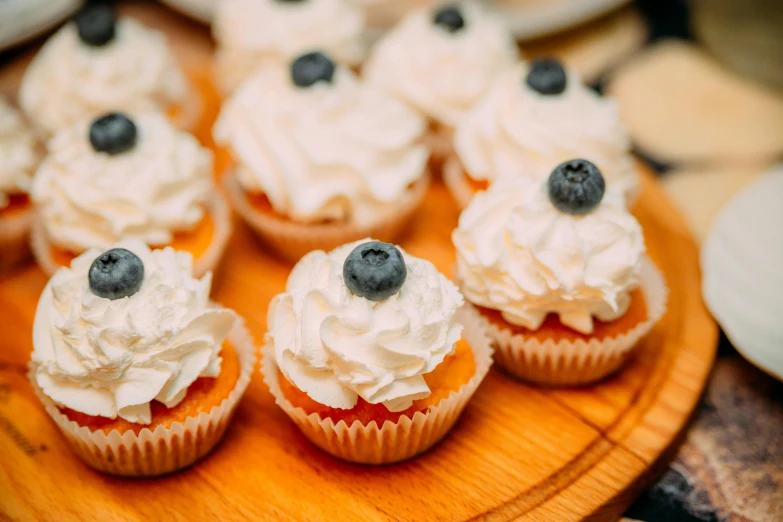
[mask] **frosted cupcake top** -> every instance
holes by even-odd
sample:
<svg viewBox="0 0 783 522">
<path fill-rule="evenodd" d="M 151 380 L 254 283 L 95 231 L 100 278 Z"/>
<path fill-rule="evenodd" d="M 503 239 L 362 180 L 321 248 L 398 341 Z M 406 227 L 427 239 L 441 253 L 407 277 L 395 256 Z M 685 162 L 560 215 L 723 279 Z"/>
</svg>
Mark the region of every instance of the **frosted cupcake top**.
<svg viewBox="0 0 783 522">
<path fill-rule="evenodd" d="M 285 292 L 275 297 L 269 306 L 267 342 L 273 344 L 276 361 L 286 379 L 317 402 L 333 408 L 348 409 L 355 407 L 359 397 L 372 404 L 382 403 L 390 411 L 401 411 L 410 407 L 413 401 L 429 396 L 431 392 L 423 377 L 451 354 L 461 335 L 461 327 L 455 320 L 455 313 L 464 302 L 457 288 L 429 262 L 412 256 L 390 245 L 366 239 L 339 247 L 332 252 L 314 251 L 306 255 L 294 268 L 288 279 Z"/>
<path fill-rule="evenodd" d="M 364 67 L 364 75 L 369 83 L 413 105 L 433 120 L 449 127 L 454 127 L 459 119 L 484 93 L 498 73 L 515 62 L 518 57 L 517 47 L 510 33 L 499 18 L 489 13 L 477 2 L 459 2 L 438 9 L 426 8 L 413 11 L 379 41 Z"/>
<path fill-rule="evenodd" d="M 641 262 L 645 249 L 641 227 L 634 217 L 627 212 L 623 196 L 619 192 L 604 189 L 603 181 L 594 181 L 597 168 L 581 159 L 559 165 L 551 176 L 561 175 L 553 190 L 554 180 L 543 183 L 517 176 L 504 178 L 475 196 L 460 218 L 458 227 L 452 235 L 457 252 L 457 277 L 461 290 L 469 301 L 479 306 L 500 311 L 507 322 L 533 330 L 538 329 L 549 313 L 556 313 L 564 325 L 584 334 L 593 332 L 593 317 L 603 321 L 613 321 L 625 314 L 630 302 L 630 292 L 638 287 Z"/>
<path fill-rule="evenodd" d="M 601 97 L 583 85 L 574 73 L 563 69 L 559 63 L 550 59 L 540 59 L 529 64 L 522 64 L 504 73 L 457 127 L 454 137 L 454 148 L 468 175 L 475 179 L 493 181 L 504 176 L 516 176 L 523 174 L 539 181 L 546 180 L 554 164 L 576 157 L 589 158 L 600 168 L 610 188 L 626 193 L 632 192 L 638 184 L 629 150 L 629 141 L 619 116 L 619 108 L 613 100 Z"/>
<path fill-rule="evenodd" d="M 28 191 L 34 169 L 39 159 L 36 149 L 36 139 L 18 112 L 0 96 L 0 209 L 7 207 L 10 194 L 23 193 Z"/>
<path fill-rule="evenodd" d="M 20 91 L 20 103 L 32 123 L 46 135 L 86 118 L 110 111 L 137 111 L 158 110 L 164 112 L 172 105 L 183 103 L 188 91 L 186 80 L 168 47 L 163 34 L 147 28 L 135 20 L 127 18 L 115 22 L 113 12 L 107 6 L 93 6 L 84 9 L 69 23 L 48 40 L 30 64 L 24 76 Z"/>
<path fill-rule="evenodd" d="M 274 62 L 285 64 L 299 55 L 317 49 L 325 50 L 336 60 L 344 64 L 353 65 L 359 64 L 364 57 L 365 45 L 362 38 L 364 27 L 364 16 L 362 8 L 351 0 L 223 0 L 217 4 L 215 18 L 212 26 L 214 36 L 218 44 L 217 59 L 218 82 L 227 93 L 233 91 L 263 63 Z"/>
<path fill-rule="evenodd" d="M 220 351 L 237 318 L 231 310 L 209 306 L 211 274 L 199 280 L 192 278 L 191 255 L 169 249 L 151 251 L 138 240 L 119 242 L 108 252 L 92 249 L 77 257 L 68 268 L 61 268 L 46 285 L 38 304 L 33 330 L 35 380 L 42 391 L 58 404 L 88 415 L 124 419 L 130 422 L 147 424 L 151 422 L 150 402 L 155 399 L 171 409 L 184 399 L 191 384 L 200 377 L 217 377 L 221 368 Z"/>
<path fill-rule="evenodd" d="M 262 68 L 225 103 L 214 129 L 215 140 L 230 147 L 240 165 L 237 171 L 238 180 L 247 192 L 266 194 L 275 211 L 300 222 L 345 221 L 367 223 L 390 211 L 405 196 L 409 186 L 424 175 L 429 151 L 419 141 L 426 127 L 423 119 L 406 105 L 360 83 L 351 71 L 334 63 L 322 53 L 309 53 L 295 60 L 290 67 L 270 66 Z"/>
<path fill-rule="evenodd" d="M 131 117 L 115 112 L 92 121 L 83 121 L 58 132 L 48 144 L 49 152 L 34 177 L 31 195 L 39 210 L 40 217 L 50 240 L 59 246 L 75 252 L 81 252 L 93 247 L 105 248 L 121 239 L 135 238 L 151 245 L 166 245 L 172 242 L 173 233 L 190 230 L 204 218 L 206 204 L 214 189 L 211 152 L 201 146 L 193 136 L 178 130 L 162 115 L 155 113 L 138 114 Z"/>
</svg>

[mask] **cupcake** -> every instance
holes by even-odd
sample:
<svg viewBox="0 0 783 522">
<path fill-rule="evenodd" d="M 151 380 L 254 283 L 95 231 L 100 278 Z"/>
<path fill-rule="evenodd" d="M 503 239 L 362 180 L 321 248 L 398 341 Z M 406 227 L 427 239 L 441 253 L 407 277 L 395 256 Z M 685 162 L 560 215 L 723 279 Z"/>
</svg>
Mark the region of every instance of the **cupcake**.
<svg viewBox="0 0 783 522">
<path fill-rule="evenodd" d="M 352 0 L 221 0 L 216 6 L 215 18 L 212 25 L 214 37 L 217 43 L 216 63 L 217 85 L 226 94 L 230 94 L 262 64 L 274 63 L 285 64 L 299 55 L 317 49 L 324 50 L 338 62 L 351 67 L 358 67 L 364 56 L 366 44 L 363 40 L 364 16 L 362 9 Z"/>
<path fill-rule="evenodd" d="M 197 277 L 215 268 L 225 248 L 231 230 L 230 213 L 222 195 L 215 190 L 211 151 L 200 146 L 194 137 L 175 128 L 161 113 L 147 113 L 130 116 L 120 113 L 110 113 L 92 121 L 83 121 L 58 132 L 48 144 L 48 155 L 38 169 L 32 184 L 31 196 L 37 208 L 37 218 L 32 231 L 33 253 L 44 270 L 51 275 L 61 266 L 69 266 L 73 258 L 91 248 L 105 248 L 122 239 L 138 239 L 153 247 L 169 246 L 192 253 Z"/>
<path fill-rule="evenodd" d="M 223 178 L 234 207 L 272 249 L 285 258 L 297 261 L 307 252 L 318 249 L 330 250 L 342 244 L 372 235 L 383 240 L 394 240 L 411 219 L 425 195 L 429 180 L 427 169 L 428 150 L 420 141 L 426 124 L 417 113 L 402 103 L 360 83 L 348 68 L 336 64 L 323 53 L 313 52 L 299 57 L 288 67 L 274 65 L 262 68 L 225 103 L 214 129 L 215 141 L 229 148 L 238 165 Z"/>
<path fill-rule="evenodd" d="M 646 256 L 641 226 L 627 210 L 622 193 L 607 190 L 601 172 L 589 161 L 578 159 L 559 164 L 544 184 L 521 176 L 503 178 L 475 196 L 461 216 L 452 238 L 457 252 L 457 278 L 461 290 L 473 307 L 472 312 L 495 343 L 495 360 L 502 368 L 525 380 L 546 385 L 578 385 L 596 381 L 614 372 L 629 358 L 638 342 L 664 314 L 667 291 L 662 276 Z"/>
<path fill-rule="evenodd" d="M 490 13 L 477 2 L 459 2 L 434 8 L 428 7 L 413 11 L 379 41 L 372 51 L 364 68 L 364 76 L 370 84 L 412 105 L 430 120 L 429 142 L 436 162 L 443 159 L 451 150 L 451 134 L 462 117 L 481 98 L 497 75 L 517 61 L 518 51 L 515 41 L 501 19 Z"/>
<path fill-rule="evenodd" d="M 141 241 L 129 240 L 115 244 L 106 252 L 93 248 L 74 260 L 69 268 L 61 268 L 47 284 L 38 303 L 33 330 L 34 349 L 29 376 L 34 389 L 76 455 L 92 467 L 111 474 L 131 476 L 155 476 L 185 468 L 208 453 L 221 439 L 238 403 L 248 385 L 255 363 L 255 349 L 243 324 L 233 312 L 209 302 L 211 276 L 193 279 L 190 255 L 169 248 L 152 251 Z"/>
<path fill-rule="evenodd" d="M 39 160 L 36 138 L 17 111 L 0 96 L 0 272 L 15 266 L 29 256 L 29 240 L 28 235 L 33 217 L 32 206 L 27 194 L 34 170 Z"/>
<path fill-rule="evenodd" d="M 550 174 L 552 166 L 576 157 L 590 158 L 601 170 L 609 188 L 633 198 L 639 187 L 626 131 L 620 120 L 618 106 L 613 100 L 600 96 L 582 84 L 574 73 L 563 69 L 559 62 L 550 58 L 540 58 L 528 64 L 521 64 L 500 76 L 486 94 L 458 125 L 454 135 L 454 153 L 444 168 L 444 179 L 458 203 L 464 207 L 476 191 L 486 189 L 489 184 L 502 177 L 525 175 L 543 183 Z"/>
<path fill-rule="evenodd" d="M 107 4 L 89 4 L 46 42 L 30 64 L 23 78 L 20 90 L 20 104 L 31 122 L 41 134 L 48 136 L 81 120 L 111 111 L 158 111 L 167 113 L 180 128 L 192 128 L 200 114 L 200 105 L 169 49 L 164 35 L 126 17 L 116 22 L 113 7 Z"/>
<path fill-rule="evenodd" d="M 426 261 L 414 257 L 387 243 L 363 240 L 336 248 L 333 252 L 312 251 L 292 269 L 285 292 L 273 298 L 268 311 L 268 332 L 262 360 L 263 376 L 278 404 L 312 442 L 336 457 L 363 464 L 386 464 L 408 459 L 430 448 L 448 432 L 491 366 L 491 349 L 477 322 L 462 312 L 463 299 L 455 286 Z"/>
</svg>

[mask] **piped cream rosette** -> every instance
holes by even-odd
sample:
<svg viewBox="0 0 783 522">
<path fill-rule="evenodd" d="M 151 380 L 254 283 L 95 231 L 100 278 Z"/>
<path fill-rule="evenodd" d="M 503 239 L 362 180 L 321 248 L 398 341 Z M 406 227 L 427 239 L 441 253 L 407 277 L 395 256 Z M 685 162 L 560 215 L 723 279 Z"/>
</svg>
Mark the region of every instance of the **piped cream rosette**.
<svg viewBox="0 0 783 522">
<path fill-rule="evenodd" d="M 330 250 L 342 244 L 370 236 L 386 241 L 394 241 L 409 223 L 425 197 L 429 181 L 427 167 L 428 151 L 422 140 L 426 127 L 424 119 L 405 104 L 363 83 L 348 69 L 334 62 L 323 53 L 313 52 L 301 56 L 286 66 L 269 66 L 261 69 L 225 103 L 214 129 L 215 141 L 229 147 L 238 165 L 224 177 L 226 191 L 234 208 L 268 245 L 281 257 L 295 261 L 311 250 Z"/>
<path fill-rule="evenodd" d="M 444 168 L 444 181 L 460 207 L 465 208 L 474 194 L 502 178 L 522 176 L 542 182 L 548 178 L 553 165 L 578 157 L 590 159 L 601 171 L 609 189 L 624 194 L 630 206 L 638 195 L 640 186 L 627 132 L 620 118 L 619 106 L 612 98 L 601 97 L 584 85 L 574 72 L 563 68 L 556 60 L 544 58 L 510 68 L 500 75 L 484 95 L 459 122 L 454 133 L 454 154 L 447 159 Z"/>
<path fill-rule="evenodd" d="M 476 195 L 461 216 L 453 237 L 457 253 L 457 280 L 464 295 L 473 306 L 470 313 L 493 340 L 497 364 L 515 375 L 531 382 L 553 385 L 577 385 L 596 381 L 614 372 L 628 359 L 639 342 L 664 315 L 668 290 L 661 274 L 646 256 L 641 226 L 627 210 L 623 193 L 604 189 L 604 181 L 595 165 L 583 160 L 574 160 L 557 165 L 547 184 L 523 178 L 502 178 L 487 190 Z M 557 316 L 555 328 L 539 331 L 552 313 Z"/>
<path fill-rule="evenodd" d="M 511 34 L 501 19 L 477 2 L 461 1 L 443 5 L 427 5 L 410 12 L 389 32 L 381 37 L 371 52 L 362 72 L 369 84 L 413 106 L 430 121 L 426 142 L 431 151 L 433 164 L 439 169 L 442 162 L 453 152 L 452 141 L 453 130 L 460 120 L 486 92 L 497 75 L 515 63 L 519 57 L 518 48 Z"/>
<path fill-rule="evenodd" d="M 329 253 L 312 252 L 295 267 L 288 282 L 286 292 L 276 297 L 270 306 L 268 323 L 270 329 L 263 352 L 261 371 L 276 402 L 312 442 L 334 456 L 353 462 L 368 464 L 387 464 L 408 459 L 429 449 L 447 434 L 493 364 L 491 344 L 477 320 L 461 308 L 463 301 L 456 288 L 429 263 L 403 253 L 408 275 L 397 291 L 382 300 L 373 300 L 354 294 L 343 280 L 343 264 L 348 254 L 366 243 L 360 240 Z M 396 422 L 386 419 L 380 427 L 374 419 L 366 423 L 355 419 L 351 424 L 306 411 L 293 405 L 281 388 L 280 375 L 317 402 L 330 408 L 351 409 L 361 399 L 394 412 L 404 412 L 417 400 L 427 398 L 431 392 L 423 376 L 434 369 L 453 353 L 461 337 L 468 344 L 474 360 L 474 373 L 460 386 L 436 403 L 412 414 L 402 413 Z M 313 313 L 316 302 L 320 303 L 319 312 Z"/>
<path fill-rule="evenodd" d="M 113 247 L 128 249 L 143 262 L 143 279 L 135 293 L 116 299 L 105 298 L 95 294 L 88 280 L 88 270 L 102 251 L 92 250 L 75 259 L 70 268 L 62 268 L 46 285 L 38 305 L 34 327 L 34 351 L 29 374 L 30 381 L 48 413 L 68 441 L 73 451 L 91 467 L 112 474 L 130 476 L 152 476 L 166 474 L 188 466 L 204 456 L 221 440 L 236 407 L 248 385 L 255 366 L 256 350 L 244 323 L 232 312 L 209 302 L 210 276 L 198 280 L 191 277 L 190 256 L 170 249 L 151 251 L 140 241 L 125 241 Z M 155 399 L 172 409 L 186 399 L 189 386 L 200 377 L 218 377 L 221 371 L 221 352 L 227 341 L 237 353 L 239 368 L 237 381 L 222 401 L 208 409 L 169 425 L 155 424 L 149 404 Z M 63 407 L 88 415 L 119 419 L 146 426 L 137 432 L 133 430 L 107 432 L 82 425 L 66 416 Z"/>
<path fill-rule="evenodd" d="M 162 113 L 110 113 L 95 119 L 90 118 L 57 132 L 48 144 L 48 154 L 38 169 L 32 184 L 31 196 L 36 205 L 37 215 L 32 232 L 33 253 L 44 271 L 51 275 L 64 264 L 62 253 L 79 254 L 91 248 L 104 248 L 123 239 L 138 239 L 156 247 L 172 246 L 193 251 L 195 275 L 199 276 L 216 269 L 227 244 L 232 228 L 230 210 L 223 194 L 215 189 L 212 154 L 191 135 L 175 128 Z M 92 135 L 101 136 L 101 142 L 92 143 Z"/>
</svg>

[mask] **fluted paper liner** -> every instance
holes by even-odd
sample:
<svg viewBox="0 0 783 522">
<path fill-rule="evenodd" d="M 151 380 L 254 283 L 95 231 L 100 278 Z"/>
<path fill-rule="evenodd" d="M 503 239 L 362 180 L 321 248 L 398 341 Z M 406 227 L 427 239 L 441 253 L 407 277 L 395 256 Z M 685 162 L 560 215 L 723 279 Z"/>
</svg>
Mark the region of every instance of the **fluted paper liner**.
<svg viewBox="0 0 783 522">
<path fill-rule="evenodd" d="M 249 333 L 240 319 L 227 338 L 238 353 L 241 370 L 236 385 L 220 405 L 214 407 L 208 412 L 200 412 L 197 417 L 188 417 L 184 423 L 175 422 L 168 428 L 159 425 L 153 430 L 144 427 L 137 436 L 133 431 L 127 431 L 122 434 L 115 430 L 108 434 L 100 430 L 93 431 L 70 420 L 38 386 L 35 377 L 35 366 L 32 362 L 28 377 L 38 397 L 43 403 L 47 412 L 68 441 L 73 452 L 92 468 L 114 475 L 142 477 L 164 475 L 189 466 L 208 454 L 222 438 L 237 406 L 249 384 L 256 362 L 256 351 Z"/>
<path fill-rule="evenodd" d="M 583 385 L 597 381 L 615 372 L 629 359 L 638 343 L 665 314 L 668 290 L 663 276 L 650 260 L 646 258 L 642 261 L 641 278 L 641 287 L 647 310 L 647 319 L 622 334 L 604 339 L 544 341 L 514 333 L 511 329 L 504 329 L 492 323 L 473 307 L 469 311 L 494 342 L 496 364 L 508 372 L 526 381 L 539 384 L 564 386 Z"/>
<path fill-rule="evenodd" d="M 32 207 L 17 214 L 6 216 L 0 218 L 0 273 L 9 270 L 24 261 L 30 254 L 30 249 L 29 234 L 34 218 L 34 211 Z"/>
<path fill-rule="evenodd" d="M 176 128 L 189 133 L 193 133 L 198 130 L 204 111 L 205 103 L 200 92 L 194 85 L 190 85 L 188 94 L 181 104 L 176 104 L 177 113 L 174 117 L 169 118 Z"/>
<path fill-rule="evenodd" d="M 262 350 L 261 372 L 276 402 L 297 425 L 310 441 L 333 456 L 355 463 L 379 465 L 394 463 L 411 458 L 429 449 L 443 438 L 452 427 L 492 365 L 492 350 L 489 339 L 483 331 L 480 322 L 463 308 L 457 312 L 457 318 L 464 326 L 463 337 L 472 349 L 476 370 L 474 376 L 458 390 L 454 392 L 424 413 L 418 411 L 411 417 L 404 415 L 395 423 L 387 420 L 380 429 L 374 421 L 365 426 L 359 421 L 354 421 L 349 427 L 343 419 L 336 424 L 329 418 L 323 419 L 316 413 L 308 414 L 301 408 L 293 406 L 280 389 L 278 368 L 271 343 L 267 343 Z"/>
<path fill-rule="evenodd" d="M 271 213 L 257 211 L 248 200 L 233 171 L 226 174 L 222 179 L 230 201 L 235 209 L 266 244 L 282 258 L 296 262 L 312 250 L 322 250 L 329 251 L 341 245 L 369 237 L 393 243 L 411 220 L 425 197 L 429 183 L 430 175 L 426 174 L 416 181 L 397 205 L 373 222 L 353 223 L 336 223 L 314 224 L 299 223 Z"/>
<path fill-rule="evenodd" d="M 455 201 L 459 209 L 465 209 L 477 191 L 474 188 L 469 182 L 467 175 L 462 166 L 458 158 L 452 154 L 444 161 L 442 172 L 444 183 Z"/>
<path fill-rule="evenodd" d="M 214 227 L 212 240 L 208 248 L 198 258 L 193 260 L 193 277 L 200 278 L 209 271 L 215 271 L 221 259 L 230 238 L 232 230 L 230 210 L 225 198 L 220 192 L 216 191 L 207 205 L 206 211 L 212 220 Z M 61 266 L 54 258 L 51 251 L 52 245 L 44 228 L 41 218 L 37 216 L 33 221 L 30 242 L 35 259 L 48 276 L 52 276 Z M 154 248 L 165 248 L 163 247 L 150 247 Z"/>
<path fill-rule="evenodd" d="M 423 137 L 423 142 L 430 152 L 430 159 L 429 163 L 435 172 L 442 172 L 443 167 L 447 159 L 453 155 L 453 129 L 442 124 L 434 123 Z"/>
</svg>

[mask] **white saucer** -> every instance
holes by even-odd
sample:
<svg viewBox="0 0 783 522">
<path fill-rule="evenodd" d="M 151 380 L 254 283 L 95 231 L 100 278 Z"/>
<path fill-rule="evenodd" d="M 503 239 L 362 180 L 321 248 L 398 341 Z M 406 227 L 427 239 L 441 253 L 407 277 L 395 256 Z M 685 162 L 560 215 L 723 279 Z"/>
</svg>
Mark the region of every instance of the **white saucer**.
<svg viewBox="0 0 783 522">
<path fill-rule="evenodd" d="M 783 204 L 783 165 L 779 165 L 733 198 L 720 213 L 703 246 L 701 254 L 703 277 L 703 297 L 708 307 L 734 346 L 747 360 L 783 381 L 783 322 L 780 317 L 783 310 L 783 272 L 780 267 L 783 260 Z M 703 190 L 711 190 L 707 181 Z"/>
</svg>

